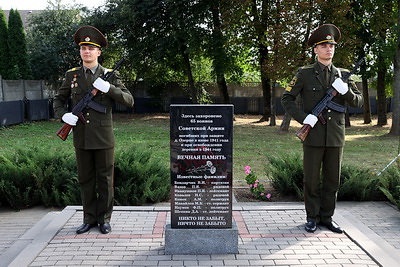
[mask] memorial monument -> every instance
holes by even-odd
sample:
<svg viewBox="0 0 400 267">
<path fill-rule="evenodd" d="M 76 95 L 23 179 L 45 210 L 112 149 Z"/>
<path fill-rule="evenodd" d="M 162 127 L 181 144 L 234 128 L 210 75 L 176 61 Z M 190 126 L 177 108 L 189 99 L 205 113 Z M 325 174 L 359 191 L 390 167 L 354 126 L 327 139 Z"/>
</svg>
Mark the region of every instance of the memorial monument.
<svg viewBox="0 0 400 267">
<path fill-rule="evenodd" d="M 166 226 L 165 243 L 165 254 L 225 254 L 238 252 L 238 233 L 236 225 L 232 221 L 232 155 L 233 133 L 233 105 L 170 105 L 170 159 L 171 181 L 171 224 Z"/>
</svg>

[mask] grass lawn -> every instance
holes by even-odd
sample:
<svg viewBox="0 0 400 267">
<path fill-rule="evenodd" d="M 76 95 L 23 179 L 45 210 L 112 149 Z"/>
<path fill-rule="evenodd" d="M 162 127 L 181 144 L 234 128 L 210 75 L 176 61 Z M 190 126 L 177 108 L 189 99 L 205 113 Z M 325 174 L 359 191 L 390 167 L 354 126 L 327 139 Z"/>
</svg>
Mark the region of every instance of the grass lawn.
<svg viewBox="0 0 400 267">
<path fill-rule="evenodd" d="M 302 144 L 295 135 L 295 131 L 299 129 L 300 125 L 292 120 L 289 133 L 279 133 L 279 127 L 282 117 L 277 117 L 277 126 L 268 126 L 268 122 L 258 123 L 261 116 L 251 115 L 236 115 L 234 125 L 233 157 L 234 161 L 234 180 L 244 180 L 244 166 L 250 165 L 262 181 L 267 177 L 264 166 L 268 163 L 268 155 L 280 155 L 292 153 L 302 153 Z M 376 127 L 376 118 L 370 125 L 364 125 L 361 117 L 351 117 L 351 127 L 346 130 L 346 143 L 344 155 L 344 164 L 353 165 L 368 169 L 377 173 L 385 167 L 398 153 L 399 137 L 388 135 L 391 123 L 389 118 L 389 125 L 382 127 Z M 116 149 L 122 149 L 127 146 L 131 145 L 152 150 L 155 157 L 169 167 L 169 114 L 114 114 L 114 128 L 117 144 Z M 40 146 L 49 150 L 73 152 L 72 135 L 64 142 L 54 134 L 61 126 L 60 121 L 51 121 L 37 122 L 0 128 L 0 154 L 9 153 L 21 148 Z"/>
</svg>

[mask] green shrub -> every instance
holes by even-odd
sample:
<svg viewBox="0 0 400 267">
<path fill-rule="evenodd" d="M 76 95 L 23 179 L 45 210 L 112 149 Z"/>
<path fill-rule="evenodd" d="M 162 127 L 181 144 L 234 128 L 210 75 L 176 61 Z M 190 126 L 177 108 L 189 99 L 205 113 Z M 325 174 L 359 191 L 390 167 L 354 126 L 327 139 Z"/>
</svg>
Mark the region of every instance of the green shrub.
<svg viewBox="0 0 400 267">
<path fill-rule="evenodd" d="M 10 159 L 4 156 L 0 156 L 0 185 L 1 203 L 6 202 L 12 207 L 18 209 L 21 207 L 27 207 L 37 205 L 39 202 L 39 198 L 38 193 L 35 189 L 35 172 L 38 172 L 34 162 L 31 158 L 27 158 L 25 154 L 16 152 L 16 155 Z"/>
<path fill-rule="evenodd" d="M 398 169 L 392 169 L 383 176 L 379 177 L 368 170 L 362 169 L 358 167 L 349 165 L 342 165 L 340 187 L 338 193 L 338 200 L 359 201 L 376 201 L 389 199 L 394 204 L 399 205 L 400 199 L 400 177 Z M 302 160 L 298 154 L 281 156 L 273 156 L 269 157 L 269 163 L 266 170 L 270 176 L 272 186 L 283 195 L 294 195 L 300 200 L 304 200 L 303 189 L 303 173 Z"/>
<path fill-rule="evenodd" d="M 169 169 L 165 167 L 158 161 L 152 159 L 150 151 L 144 150 L 138 150 L 134 146 L 116 153 L 115 174 L 115 197 L 117 205 L 140 205 L 149 202 L 155 203 L 169 199 L 170 185 L 170 176 Z"/>
<path fill-rule="evenodd" d="M 338 200 L 357 201 L 363 201 L 384 200 L 385 198 L 381 191 L 378 189 L 379 181 L 377 176 L 368 170 L 359 168 L 354 166 L 346 165 L 342 165 L 340 187 L 338 194 Z"/>
<path fill-rule="evenodd" d="M 73 204 L 79 204 L 81 201 L 73 201 L 75 197 L 68 198 L 68 196 L 72 196 L 74 191 L 79 191 L 79 187 L 76 182 L 73 186 L 70 185 L 73 180 L 73 175 L 76 175 L 76 169 L 73 154 L 51 152 L 35 146 L 34 148 L 18 149 L 14 154 L 5 156 L 0 155 L 0 192 L 3 197 L 1 203 L 6 202 L 13 208 L 18 209 L 43 204 L 47 206 L 55 206 L 60 207 Z"/>
<path fill-rule="evenodd" d="M 73 152 L 48 151 L 38 147 L 19 149 L 11 155 L 0 155 L 0 205 L 19 209 L 42 204 L 46 206 L 62 207 L 81 204 L 80 187 L 77 178 L 75 156 Z M 170 185 L 168 168 L 162 166 L 160 162 L 153 160 L 149 151 L 138 151 L 129 146 L 123 151 L 116 152 L 115 165 L 115 200 L 118 205 L 140 205 L 146 202 L 157 202 L 169 199 L 169 189 Z"/>
<path fill-rule="evenodd" d="M 303 166 L 302 161 L 299 154 L 291 154 L 283 156 L 272 156 L 268 157 L 269 163 L 270 163 L 267 167 L 266 171 L 270 176 L 271 184 L 280 194 L 288 196 L 296 196 L 300 200 L 304 200 L 303 185 Z"/>
<path fill-rule="evenodd" d="M 393 166 L 389 168 L 380 176 L 380 181 L 379 188 L 390 201 L 400 209 L 400 168 Z"/>
</svg>

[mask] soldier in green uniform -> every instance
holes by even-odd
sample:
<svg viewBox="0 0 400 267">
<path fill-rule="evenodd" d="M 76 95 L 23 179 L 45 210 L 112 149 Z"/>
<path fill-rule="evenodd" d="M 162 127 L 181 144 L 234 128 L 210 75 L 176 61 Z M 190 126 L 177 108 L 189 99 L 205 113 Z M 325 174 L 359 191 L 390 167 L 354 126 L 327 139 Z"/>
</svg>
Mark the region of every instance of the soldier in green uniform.
<svg viewBox="0 0 400 267">
<path fill-rule="evenodd" d="M 299 68 L 294 78 L 284 92 L 281 101 L 283 106 L 288 114 L 301 124 L 309 124 L 312 128 L 303 143 L 304 196 L 307 220 L 305 230 L 309 232 L 315 232 L 318 224 L 323 225 L 333 232 L 342 233 L 342 229 L 332 220 L 336 204 L 336 197 L 339 186 L 343 148 L 345 140 L 345 113 L 326 108 L 323 116 L 327 124 L 321 123 L 316 116 L 311 114 L 312 109 L 318 104 L 325 95 L 331 85 L 339 92 L 332 101 L 343 106 L 346 102 L 349 106 L 361 107 L 363 102 L 362 97 L 354 82 L 350 79 L 345 84 L 340 78 L 342 74 L 350 71 L 336 67 L 331 63 L 335 52 L 335 46 L 341 37 L 340 29 L 331 24 L 324 24 L 315 30 L 311 35 L 307 44 L 312 47 L 317 57 L 317 61 L 312 65 Z M 301 96 L 302 108 L 301 110 L 295 102 L 297 95 Z M 319 178 L 322 166 L 322 179 Z"/>
<path fill-rule="evenodd" d="M 80 48 L 80 54 L 82 61 L 82 66 L 67 71 L 63 82 L 54 98 L 53 104 L 56 115 L 66 123 L 73 125 L 73 141 L 76 155 L 79 185 L 80 183 L 83 209 L 83 223 L 76 231 L 78 235 L 88 231 L 92 228 L 99 225 L 101 233 L 106 234 L 111 231 L 110 221 L 113 208 L 114 196 L 113 180 L 114 170 L 114 138 L 112 116 L 112 108 L 115 102 L 130 107 L 135 103 L 132 95 L 123 84 L 116 71 L 106 82 L 98 76 L 110 70 L 105 68 L 98 63 L 98 58 L 101 54 L 102 48 L 107 46 L 107 39 L 99 30 L 91 26 L 83 26 L 74 33 L 74 41 Z M 83 117 L 78 117 L 71 113 L 66 111 L 65 106 L 68 99 L 72 97 L 72 104 L 76 105 L 85 94 L 94 87 L 100 90 L 92 100 L 106 108 L 106 114 L 87 107 L 83 112 Z"/>
</svg>

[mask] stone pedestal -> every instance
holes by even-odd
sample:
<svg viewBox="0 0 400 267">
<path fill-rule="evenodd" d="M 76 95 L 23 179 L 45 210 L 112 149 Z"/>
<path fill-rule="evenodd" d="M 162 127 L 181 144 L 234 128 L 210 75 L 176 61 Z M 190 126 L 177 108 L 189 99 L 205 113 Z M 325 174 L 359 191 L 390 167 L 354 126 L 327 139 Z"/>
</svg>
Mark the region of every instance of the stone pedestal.
<svg viewBox="0 0 400 267">
<path fill-rule="evenodd" d="M 224 229 L 173 229 L 170 224 L 166 225 L 165 234 L 165 254 L 170 255 L 178 254 L 189 255 L 225 254 L 234 254 L 238 253 L 238 230 L 236 225 L 233 221 L 232 228 Z"/>
</svg>

